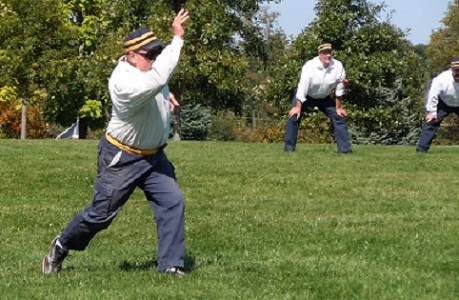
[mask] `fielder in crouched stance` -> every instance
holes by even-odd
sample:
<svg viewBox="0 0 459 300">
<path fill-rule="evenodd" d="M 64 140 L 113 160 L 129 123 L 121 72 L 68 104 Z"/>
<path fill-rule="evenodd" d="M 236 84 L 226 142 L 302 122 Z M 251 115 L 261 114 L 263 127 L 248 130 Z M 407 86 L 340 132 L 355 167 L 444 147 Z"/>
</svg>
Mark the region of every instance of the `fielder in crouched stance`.
<svg viewBox="0 0 459 300">
<path fill-rule="evenodd" d="M 451 62 L 450 68 L 443 72 L 433 79 L 429 91 L 425 108 L 426 108 L 426 121 L 422 129 L 417 147 L 417 152 L 428 152 L 432 142 L 436 135 L 441 124 L 446 117 L 452 113 L 454 113 L 459 116 L 459 58 L 455 58 Z"/>
<path fill-rule="evenodd" d="M 295 97 L 293 97 L 292 105 L 286 127 L 284 151 L 288 152 L 295 151 L 297 142 L 298 133 L 302 119 L 302 112 L 307 111 L 311 107 L 317 107 L 330 118 L 334 131 L 339 153 L 351 153 L 352 150 L 348 135 L 348 129 L 346 121 L 347 113 L 341 104 L 345 89 L 344 85 L 345 81 L 345 70 L 341 62 L 333 58 L 332 51 L 332 45 L 328 42 L 322 42 L 318 48 L 318 56 L 310 60 L 303 66 L 300 79 Z M 335 99 L 332 98 L 331 93 L 335 93 Z"/>
<path fill-rule="evenodd" d="M 109 80 L 109 91 L 113 105 L 111 118 L 105 136 L 101 138 L 98 149 L 98 166 L 92 203 L 79 213 L 52 243 L 49 253 L 44 257 L 42 267 L 45 274 L 61 271 L 63 261 L 71 250 L 84 250 L 95 235 L 108 227 L 126 202 L 136 187 L 142 189 L 154 213 L 157 226 L 158 240 L 157 258 L 159 271 L 176 276 L 184 276 L 185 239 L 184 234 L 184 197 L 176 182 L 174 168 L 168 159 L 164 151 L 169 134 L 170 120 L 170 105 L 177 102 L 170 102 L 170 93 L 167 85 L 178 63 L 185 33 L 183 24 L 189 19 L 188 12 L 181 10 L 176 16 L 172 24 L 174 37 L 170 45 L 164 48 L 163 43 L 149 30 L 141 28 L 128 35 L 123 46 L 125 55 L 121 57 Z"/>
</svg>

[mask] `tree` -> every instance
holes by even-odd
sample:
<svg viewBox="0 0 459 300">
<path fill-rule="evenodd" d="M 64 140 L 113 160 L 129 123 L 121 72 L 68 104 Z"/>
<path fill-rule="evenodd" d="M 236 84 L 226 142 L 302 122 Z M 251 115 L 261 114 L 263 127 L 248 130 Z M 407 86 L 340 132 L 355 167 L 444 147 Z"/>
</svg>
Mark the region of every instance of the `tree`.
<svg viewBox="0 0 459 300">
<path fill-rule="evenodd" d="M 262 39 L 255 17 L 262 3 L 271 1 L 236 0 L 226 1 L 190 0 L 185 2 L 185 6 L 193 18 L 187 28 L 186 45 L 183 54 L 181 65 L 171 83 L 174 93 L 179 95 L 186 94 L 189 101 L 193 101 L 217 110 L 226 108 L 241 113 L 244 100 L 244 86 L 243 77 L 248 64 L 244 53 L 256 54 L 260 56 L 264 56 Z"/>
<path fill-rule="evenodd" d="M 0 55 L 2 62 L 0 69 L 0 87 L 12 86 L 21 99 L 22 110 L 21 123 L 21 138 L 26 139 L 27 106 L 32 103 L 37 91 L 42 89 L 43 93 L 49 93 L 46 89 L 46 69 L 51 73 L 49 62 L 59 60 L 72 55 L 72 50 L 58 41 L 63 40 L 70 40 L 73 32 L 67 27 L 65 11 L 61 3 L 50 0 L 2 0 L 0 4 L 1 8 L 0 29 Z"/>
<path fill-rule="evenodd" d="M 200 104 L 195 105 L 190 103 L 183 106 L 181 114 L 183 124 L 181 130 L 182 137 L 186 140 L 207 140 L 212 125 L 210 112 L 208 109 L 202 108 Z"/>
<path fill-rule="evenodd" d="M 256 53 L 263 56 L 262 40 L 257 23 L 252 22 L 260 7 L 260 3 L 269 1 L 238 0 L 226 1 L 195 0 L 181 1 L 151 0 L 115 0 L 111 1 L 101 0 L 66 0 L 71 23 L 78 33 L 75 46 L 78 50 L 78 55 L 70 58 L 64 63 L 54 66 L 62 76 L 53 78 L 50 86 L 53 96 L 47 103 L 47 114 L 50 120 L 62 124 L 71 122 L 77 113 L 86 110 L 82 108 L 90 101 L 100 101 L 103 111 L 110 111 L 110 103 L 106 87 L 107 79 L 116 63 L 116 58 L 122 55 L 122 40 L 128 33 L 141 26 L 150 28 L 167 44 L 171 39 L 171 24 L 176 11 L 180 5 L 184 5 L 192 17 L 187 26 L 187 34 L 180 65 L 170 84 L 171 90 L 180 99 L 184 95 L 187 102 L 198 103 L 215 109 L 228 108 L 240 112 L 245 98 L 242 79 L 247 66 L 246 53 Z"/>
<path fill-rule="evenodd" d="M 64 61 L 54 62 L 54 70 L 58 71 L 50 75 L 48 88 L 53 96 L 46 102 L 46 113 L 49 121 L 64 125 L 71 124 L 76 116 L 83 118 L 91 128 L 99 128 L 104 127 L 111 107 L 107 87 L 107 81 L 113 69 L 117 62 L 117 58 L 122 55 L 122 38 L 132 31 L 140 26 L 145 26 L 145 23 L 154 10 L 154 4 L 159 1 L 121 0 L 108 1 L 104 0 L 64 0 L 70 26 L 76 33 L 71 43 L 76 54 Z"/>
<path fill-rule="evenodd" d="M 430 42 L 426 48 L 426 54 L 428 58 L 430 75 L 435 75 L 444 70 L 449 66 L 452 59 L 459 56 L 459 0 L 453 0 L 449 5 L 445 14 L 445 16 L 442 20 L 443 26 L 435 31 L 430 37 Z"/>
<path fill-rule="evenodd" d="M 244 108 L 244 113 L 250 117 L 251 123 L 253 129 L 257 127 L 257 119 L 264 118 L 274 119 L 279 118 L 278 97 L 273 97 L 273 90 L 275 90 L 279 83 L 283 84 L 277 79 L 283 75 L 283 67 L 287 61 L 287 51 L 289 43 L 284 32 L 277 25 L 278 13 L 269 11 L 268 7 L 262 7 L 257 17 L 261 34 L 263 45 L 263 54 L 262 56 L 251 53 L 245 53 L 248 63 L 243 86 L 245 95 Z"/>
</svg>

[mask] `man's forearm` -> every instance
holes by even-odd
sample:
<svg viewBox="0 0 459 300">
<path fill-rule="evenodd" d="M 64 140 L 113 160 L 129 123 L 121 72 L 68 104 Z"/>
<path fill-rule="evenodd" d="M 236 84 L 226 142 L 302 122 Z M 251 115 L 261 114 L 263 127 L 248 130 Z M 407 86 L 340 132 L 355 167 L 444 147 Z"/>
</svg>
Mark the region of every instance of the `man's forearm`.
<svg viewBox="0 0 459 300">
<path fill-rule="evenodd" d="M 336 109 L 342 108 L 342 97 L 338 97 L 337 95 L 335 103 L 336 107 Z"/>
</svg>

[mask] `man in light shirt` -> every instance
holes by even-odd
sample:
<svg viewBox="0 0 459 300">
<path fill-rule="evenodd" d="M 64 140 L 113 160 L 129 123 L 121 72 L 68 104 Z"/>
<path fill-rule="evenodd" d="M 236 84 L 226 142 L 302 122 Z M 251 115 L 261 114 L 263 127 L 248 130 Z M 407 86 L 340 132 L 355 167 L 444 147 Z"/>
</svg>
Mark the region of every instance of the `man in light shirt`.
<svg viewBox="0 0 459 300">
<path fill-rule="evenodd" d="M 454 113 L 459 116 L 459 58 L 456 58 L 451 61 L 451 68 L 441 73 L 433 79 L 428 94 L 426 104 L 426 121 L 422 129 L 417 147 L 417 152 L 427 152 L 431 145 L 443 120 L 452 113 Z"/>
<path fill-rule="evenodd" d="M 345 70 L 341 62 L 332 58 L 332 45 L 328 42 L 323 42 L 318 48 L 318 56 L 310 60 L 303 66 L 300 79 L 295 96 L 292 103 L 292 108 L 289 112 L 289 118 L 286 125 L 285 144 L 284 150 L 287 152 L 295 151 L 297 141 L 297 137 L 302 118 L 302 113 L 311 107 L 317 107 L 329 117 L 333 126 L 339 154 L 340 153 L 351 153 L 352 150 L 348 135 L 348 130 L 345 118 L 347 114 L 341 103 L 345 90 Z M 335 99 L 331 98 L 334 92 Z"/>
<path fill-rule="evenodd" d="M 185 239 L 184 234 L 184 197 L 176 182 L 174 167 L 169 161 L 164 151 L 169 134 L 171 108 L 178 103 L 174 99 L 170 100 L 170 93 L 167 85 L 178 63 L 185 33 L 184 24 L 188 19 L 188 13 L 182 9 L 176 16 L 172 24 L 174 36 L 170 44 L 164 48 L 163 44 L 149 29 L 141 28 L 128 35 L 123 46 L 125 55 L 121 57 L 109 80 L 109 90 L 112 102 L 112 115 L 108 125 L 106 135 L 101 138 L 98 149 L 98 166 L 92 203 L 79 213 L 52 243 L 49 253 L 43 259 L 42 270 L 45 274 L 60 272 L 63 262 L 70 250 L 85 250 L 92 238 L 99 232 L 108 227 L 136 188 L 142 189 L 154 213 L 158 234 L 157 270 L 174 276 L 184 276 Z"/>
</svg>

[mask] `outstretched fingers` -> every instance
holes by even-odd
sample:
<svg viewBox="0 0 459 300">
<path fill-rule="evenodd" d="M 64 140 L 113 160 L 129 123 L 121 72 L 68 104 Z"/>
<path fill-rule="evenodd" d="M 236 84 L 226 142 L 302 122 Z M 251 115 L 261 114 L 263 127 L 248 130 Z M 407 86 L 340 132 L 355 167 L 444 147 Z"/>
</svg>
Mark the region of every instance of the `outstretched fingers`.
<svg viewBox="0 0 459 300">
<path fill-rule="evenodd" d="M 174 20 L 172 25 L 174 33 L 174 35 L 179 37 L 182 38 L 185 34 L 185 32 L 183 24 L 189 19 L 189 15 L 187 11 L 186 11 L 182 8 L 177 14 Z"/>
<path fill-rule="evenodd" d="M 174 22 L 179 22 L 177 23 L 183 24 L 189 19 L 189 15 L 188 11 L 186 11 L 182 8 L 177 14 L 175 18 Z"/>
</svg>

